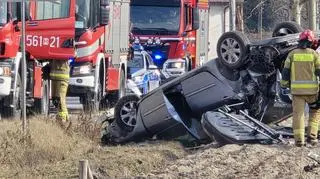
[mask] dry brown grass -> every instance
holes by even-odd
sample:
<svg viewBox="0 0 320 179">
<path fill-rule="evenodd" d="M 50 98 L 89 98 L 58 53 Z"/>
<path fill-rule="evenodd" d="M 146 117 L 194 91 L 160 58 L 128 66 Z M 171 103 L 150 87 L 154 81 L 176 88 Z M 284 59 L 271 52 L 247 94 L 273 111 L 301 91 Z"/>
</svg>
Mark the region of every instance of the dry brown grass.
<svg viewBox="0 0 320 179">
<path fill-rule="evenodd" d="M 82 159 L 88 159 L 94 173 L 102 178 L 108 177 L 109 178 L 143 175 L 155 169 L 163 168 L 171 161 L 182 157 L 185 153 L 179 144 L 172 142 L 158 142 L 154 144 L 132 144 L 124 146 L 119 146 L 101 147 L 98 142 L 100 135 L 100 124 L 91 122 L 92 120 L 90 116 L 81 115 L 73 120 L 73 129 L 67 133 L 55 124 L 52 120 L 44 119 L 34 119 L 30 120 L 30 135 L 26 138 L 23 137 L 21 130 L 21 121 L 0 121 L 0 178 L 78 178 L 78 162 Z"/>
</svg>

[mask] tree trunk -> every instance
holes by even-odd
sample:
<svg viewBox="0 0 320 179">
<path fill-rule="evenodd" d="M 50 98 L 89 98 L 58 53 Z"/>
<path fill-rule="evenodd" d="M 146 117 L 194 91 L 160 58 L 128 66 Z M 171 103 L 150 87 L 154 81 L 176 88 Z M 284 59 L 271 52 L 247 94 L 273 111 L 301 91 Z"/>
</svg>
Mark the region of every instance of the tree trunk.
<svg viewBox="0 0 320 179">
<path fill-rule="evenodd" d="M 316 31 L 317 30 L 317 26 L 316 22 L 317 18 L 316 5 L 316 3 L 317 5 L 316 0 L 309 0 L 308 5 L 308 13 L 309 25 L 309 29 L 313 31 Z"/>
<path fill-rule="evenodd" d="M 300 0 L 293 0 L 293 9 L 292 7 L 293 21 L 294 21 L 299 24 L 301 24 L 301 9 Z"/>
</svg>

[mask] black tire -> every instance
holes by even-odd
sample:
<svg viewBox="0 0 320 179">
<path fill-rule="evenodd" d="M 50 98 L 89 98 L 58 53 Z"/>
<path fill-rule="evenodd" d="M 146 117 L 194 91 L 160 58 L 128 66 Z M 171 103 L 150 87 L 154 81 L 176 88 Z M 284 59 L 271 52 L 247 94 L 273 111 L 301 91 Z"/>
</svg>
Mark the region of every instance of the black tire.
<svg viewBox="0 0 320 179">
<path fill-rule="evenodd" d="M 19 119 L 21 118 L 22 114 L 21 105 L 22 107 L 22 93 L 23 95 L 22 87 L 22 83 L 21 78 L 19 73 L 18 72 L 17 77 L 16 90 L 15 96 L 12 96 L 14 94 L 11 94 L 11 98 L 12 98 L 14 107 L 10 107 L 4 106 L 2 108 L 2 117 L 6 118 Z"/>
<path fill-rule="evenodd" d="M 272 37 L 284 36 L 285 35 L 298 33 L 303 31 L 303 29 L 300 25 L 295 22 L 287 21 L 288 22 L 283 22 L 276 25 L 276 26 L 273 30 Z"/>
<path fill-rule="evenodd" d="M 233 69 L 237 69 L 244 65 L 246 61 L 246 57 L 248 52 L 248 46 L 250 43 L 249 39 L 242 33 L 237 31 L 233 31 L 231 32 L 227 32 L 222 35 L 219 39 L 217 44 L 217 48 L 218 60 L 220 60 L 222 64 L 226 65 L 229 68 Z"/>
<path fill-rule="evenodd" d="M 114 114 L 115 120 L 119 126 L 121 128 L 129 132 L 133 130 L 136 124 L 136 112 L 137 107 L 136 105 L 139 100 L 139 97 L 135 95 L 128 95 L 119 99 L 114 109 Z M 125 117 L 124 117 L 127 113 L 129 115 Z M 124 109 L 127 108 L 128 110 Z M 132 103 L 132 107 L 131 105 Z"/>
<path fill-rule="evenodd" d="M 38 114 L 44 115 L 48 116 L 49 114 L 49 104 L 50 104 L 49 100 L 50 94 L 49 96 L 50 91 L 49 86 L 49 81 L 47 80 L 43 80 L 42 83 L 42 87 L 43 85 L 42 91 L 43 97 L 40 99 L 36 99 L 35 102 L 34 107 L 34 111 Z"/>
<path fill-rule="evenodd" d="M 102 86 L 100 82 L 98 86 L 98 91 L 97 93 L 93 93 L 89 94 L 81 99 L 83 106 L 83 110 L 86 112 L 98 112 L 100 110 L 102 97 Z"/>
</svg>

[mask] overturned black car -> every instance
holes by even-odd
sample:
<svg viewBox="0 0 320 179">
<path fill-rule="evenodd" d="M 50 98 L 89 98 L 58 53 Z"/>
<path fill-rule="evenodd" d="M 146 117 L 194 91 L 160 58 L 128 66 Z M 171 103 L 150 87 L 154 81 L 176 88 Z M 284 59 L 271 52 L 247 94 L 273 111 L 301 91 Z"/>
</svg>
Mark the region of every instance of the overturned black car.
<svg viewBox="0 0 320 179">
<path fill-rule="evenodd" d="M 290 116 L 292 111 L 290 105 L 290 95 L 281 91 L 279 86 L 280 72 L 286 57 L 289 52 L 297 47 L 298 33 L 303 30 L 299 25 L 292 22 L 285 22 L 278 25 L 275 29 L 272 38 L 256 42 L 250 42 L 246 36 L 239 32 L 227 32 L 220 37 L 217 50 L 218 58 L 210 61 L 201 67 L 191 71 L 161 86 L 147 94 L 140 99 L 134 96 L 126 96 L 119 100 L 115 108 L 115 119 L 104 129 L 103 142 L 120 144 L 132 141 L 139 141 L 154 137 L 162 139 L 171 139 L 188 134 L 200 143 L 204 143 L 214 140 L 221 143 L 255 143 L 282 142 L 282 136 L 292 137 L 292 132 L 286 128 L 272 127 L 266 124 L 274 123 Z"/>
</svg>

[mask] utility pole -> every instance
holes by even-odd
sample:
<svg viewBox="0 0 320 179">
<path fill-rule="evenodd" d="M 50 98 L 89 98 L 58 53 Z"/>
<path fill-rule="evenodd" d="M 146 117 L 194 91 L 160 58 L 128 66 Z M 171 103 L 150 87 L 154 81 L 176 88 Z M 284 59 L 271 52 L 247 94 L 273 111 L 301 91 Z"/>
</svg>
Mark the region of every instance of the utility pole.
<svg viewBox="0 0 320 179">
<path fill-rule="evenodd" d="M 21 5 L 21 18 L 22 26 L 21 43 L 21 47 L 22 55 L 21 68 L 22 88 L 22 104 L 21 108 L 22 112 L 22 124 L 23 134 L 26 136 L 28 130 L 26 114 L 26 82 L 27 84 L 26 75 L 26 61 L 25 42 L 25 21 L 26 17 L 25 16 L 25 11 L 26 3 L 25 5 L 26 0 L 22 0 Z"/>
<path fill-rule="evenodd" d="M 235 31 L 236 29 L 236 0 L 229 0 L 230 8 L 230 31 Z"/>
</svg>

